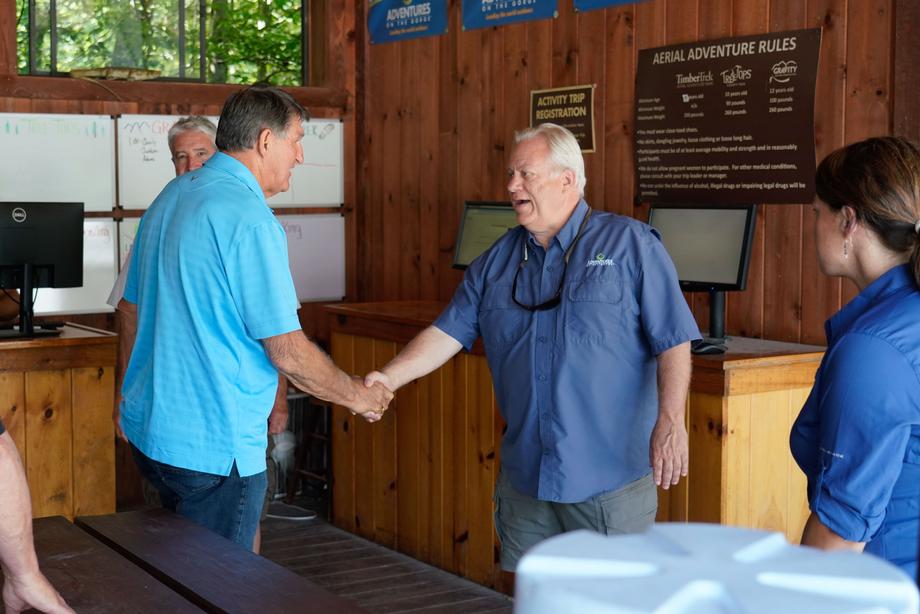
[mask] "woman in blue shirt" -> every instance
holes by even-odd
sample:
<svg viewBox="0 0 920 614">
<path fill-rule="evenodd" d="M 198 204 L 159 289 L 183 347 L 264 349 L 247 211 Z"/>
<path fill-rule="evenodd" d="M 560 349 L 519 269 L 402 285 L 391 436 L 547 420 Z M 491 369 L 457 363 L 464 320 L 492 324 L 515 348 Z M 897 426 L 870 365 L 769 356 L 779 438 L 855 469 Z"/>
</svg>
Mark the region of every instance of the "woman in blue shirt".
<svg viewBox="0 0 920 614">
<path fill-rule="evenodd" d="M 815 240 L 820 268 L 825 275 L 845 277 L 855 283 L 861 292 L 826 322 L 827 349 L 810 395 L 792 429 L 790 443 L 793 456 L 808 479 L 809 515 L 801 543 L 825 549 L 866 550 L 895 564 L 909 574 L 916 577 L 920 504 L 920 235 L 920 149 L 902 138 L 870 138 L 831 153 L 819 166 L 816 177 Z"/>
</svg>

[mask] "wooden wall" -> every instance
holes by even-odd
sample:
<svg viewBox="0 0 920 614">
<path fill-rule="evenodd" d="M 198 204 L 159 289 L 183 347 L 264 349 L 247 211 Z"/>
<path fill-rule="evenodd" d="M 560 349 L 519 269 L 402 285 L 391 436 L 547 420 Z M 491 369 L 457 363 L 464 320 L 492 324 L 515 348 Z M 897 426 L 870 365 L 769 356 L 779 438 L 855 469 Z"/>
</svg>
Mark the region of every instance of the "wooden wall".
<svg viewBox="0 0 920 614">
<path fill-rule="evenodd" d="M 904 86 L 917 90 L 914 65 L 918 62 L 917 11 L 904 0 L 653 0 L 575 15 L 570 0 L 559 0 L 559 18 L 482 30 L 461 32 L 459 0 L 449 0 L 449 34 L 438 37 L 364 47 L 363 109 L 365 134 L 359 144 L 360 198 L 365 204 L 358 217 L 360 299 L 367 300 L 449 299 L 462 275 L 451 268 L 455 236 L 463 200 L 504 198 L 506 158 L 513 131 L 527 125 L 530 90 L 596 82 L 596 153 L 585 155 L 588 181 L 585 195 L 591 206 L 645 219 L 648 207 L 634 204 L 634 171 L 632 149 L 635 69 L 638 49 L 722 37 L 817 27 L 824 28 L 816 96 L 815 139 L 818 160 L 844 143 L 891 132 L 893 121 L 892 91 L 896 32 L 903 32 L 898 48 Z M 762 208 L 747 291 L 728 296 L 727 330 L 730 334 L 824 344 L 823 321 L 855 292 L 853 287 L 820 275 L 812 245 L 811 212 L 803 205 L 773 205 Z M 916 128 L 916 98 L 901 98 L 903 125 Z M 709 323 L 705 297 L 690 297 L 701 325 Z M 903 18 L 895 29 L 895 11 L 900 5 Z"/>
</svg>

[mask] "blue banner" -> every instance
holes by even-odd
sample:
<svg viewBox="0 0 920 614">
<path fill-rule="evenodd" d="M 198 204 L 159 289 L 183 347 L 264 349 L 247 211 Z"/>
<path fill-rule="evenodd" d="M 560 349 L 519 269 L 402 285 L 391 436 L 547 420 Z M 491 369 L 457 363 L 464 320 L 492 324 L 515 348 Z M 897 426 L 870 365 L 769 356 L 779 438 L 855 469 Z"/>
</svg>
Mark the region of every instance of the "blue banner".
<svg viewBox="0 0 920 614">
<path fill-rule="evenodd" d="M 630 4 L 639 0 L 574 0 L 573 4 L 576 11 L 584 11 L 608 7 L 617 5 Z"/>
<path fill-rule="evenodd" d="M 371 44 L 377 44 L 408 39 L 441 35 L 447 31 L 447 15 L 446 0 L 370 0 L 368 15 L 368 27 Z"/>
<path fill-rule="evenodd" d="M 550 18 L 555 18 L 557 14 L 557 0 L 463 0 L 462 5 L 463 30 L 484 28 L 525 21 Z"/>
</svg>

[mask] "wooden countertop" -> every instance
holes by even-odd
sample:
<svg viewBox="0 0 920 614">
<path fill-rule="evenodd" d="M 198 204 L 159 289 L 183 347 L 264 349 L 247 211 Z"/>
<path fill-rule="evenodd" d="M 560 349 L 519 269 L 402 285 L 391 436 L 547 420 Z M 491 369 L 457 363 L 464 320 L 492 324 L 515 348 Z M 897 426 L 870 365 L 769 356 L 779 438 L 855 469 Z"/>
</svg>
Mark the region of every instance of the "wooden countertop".
<svg viewBox="0 0 920 614">
<path fill-rule="evenodd" d="M 117 348 L 117 334 L 73 323 L 67 323 L 62 328 L 61 335 L 53 337 L 0 339 L 0 370 L 31 370 L 60 369 L 84 366 L 114 366 Z"/>
</svg>

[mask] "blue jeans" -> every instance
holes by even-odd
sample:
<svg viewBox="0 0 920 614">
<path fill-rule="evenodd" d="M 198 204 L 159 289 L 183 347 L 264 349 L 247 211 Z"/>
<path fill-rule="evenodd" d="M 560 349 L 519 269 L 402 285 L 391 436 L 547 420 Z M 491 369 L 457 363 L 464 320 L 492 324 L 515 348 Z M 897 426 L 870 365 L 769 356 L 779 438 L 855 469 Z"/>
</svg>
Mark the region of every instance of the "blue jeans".
<svg viewBox="0 0 920 614">
<path fill-rule="evenodd" d="M 231 540 L 251 551 L 267 485 L 266 472 L 240 478 L 235 461 L 228 476 L 224 476 L 185 469 L 158 462 L 146 456 L 132 444 L 131 449 L 136 463 L 141 473 L 160 494 L 163 507 L 179 514 Z"/>
</svg>

